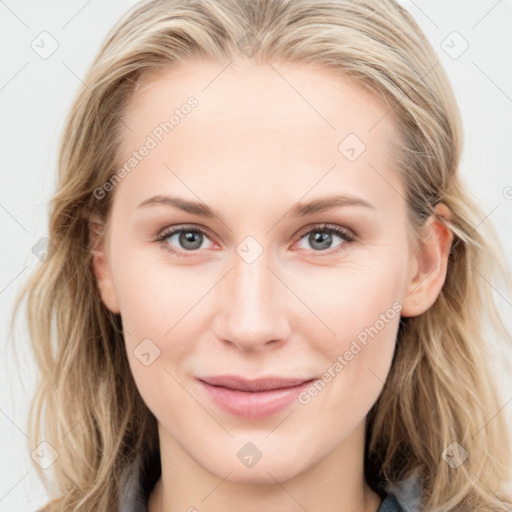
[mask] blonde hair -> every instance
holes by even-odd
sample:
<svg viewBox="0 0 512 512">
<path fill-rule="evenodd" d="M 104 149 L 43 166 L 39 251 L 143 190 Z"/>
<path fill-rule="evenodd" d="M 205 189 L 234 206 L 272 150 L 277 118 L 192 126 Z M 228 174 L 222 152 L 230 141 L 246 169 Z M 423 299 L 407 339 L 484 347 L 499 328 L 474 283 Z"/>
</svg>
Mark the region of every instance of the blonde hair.
<svg viewBox="0 0 512 512">
<path fill-rule="evenodd" d="M 51 492 L 45 512 L 116 510 L 120 499 L 118 491 L 124 468 L 159 446 L 156 421 L 138 393 L 126 356 L 120 315 L 113 314 L 102 304 L 92 269 L 88 220 L 92 212 L 107 221 L 113 194 L 97 201 L 93 194 L 118 170 L 123 111 L 141 78 L 196 57 L 226 62 L 246 58 L 263 65 L 268 60 L 318 64 L 350 77 L 385 101 L 399 128 L 400 169 L 405 181 L 412 229 L 417 234 L 437 203 L 445 203 L 454 215 L 447 224 L 454 237 L 446 281 L 435 304 L 421 316 L 401 320 L 392 367 L 381 396 L 368 414 L 365 476 L 372 486 L 396 484 L 414 474 L 422 486 L 422 510 L 510 511 L 511 499 L 506 488 L 511 464 L 510 434 L 505 416 L 501 413 L 498 387 L 490 371 L 489 327 L 498 327 L 495 334 L 510 339 L 499 317 L 488 283 L 498 268 L 493 239 L 475 228 L 484 217 L 464 189 L 458 173 L 462 142 L 460 115 L 449 81 L 431 46 L 412 17 L 393 0 L 149 0 L 135 5 L 112 29 L 100 49 L 69 114 L 61 142 L 58 188 L 52 199 L 49 228 L 50 248 L 46 263 L 41 263 L 21 292 L 14 313 L 26 297 L 29 332 L 41 379 L 29 413 L 29 438 L 34 447 L 44 439 L 58 450 L 52 486 L 38 464 L 33 465 Z M 443 460 L 443 451 L 454 442 L 468 452 L 468 457 L 456 470 Z"/>
</svg>

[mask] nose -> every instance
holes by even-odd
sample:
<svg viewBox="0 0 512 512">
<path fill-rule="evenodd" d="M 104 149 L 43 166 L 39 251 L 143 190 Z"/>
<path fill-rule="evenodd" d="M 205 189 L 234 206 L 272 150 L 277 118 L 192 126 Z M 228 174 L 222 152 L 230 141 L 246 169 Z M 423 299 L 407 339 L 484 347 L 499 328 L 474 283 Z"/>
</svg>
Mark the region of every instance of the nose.
<svg viewBox="0 0 512 512">
<path fill-rule="evenodd" d="M 290 326 L 285 303 L 291 299 L 286 294 L 286 288 L 283 284 L 268 267 L 268 260 L 265 252 L 255 261 L 248 263 L 237 254 L 234 254 L 234 264 L 232 269 L 218 287 L 216 299 L 221 306 L 219 311 L 215 318 L 214 327 L 217 339 L 233 344 L 240 350 L 250 352 L 258 350 L 266 346 L 276 346 L 285 342 L 290 334 Z"/>
</svg>

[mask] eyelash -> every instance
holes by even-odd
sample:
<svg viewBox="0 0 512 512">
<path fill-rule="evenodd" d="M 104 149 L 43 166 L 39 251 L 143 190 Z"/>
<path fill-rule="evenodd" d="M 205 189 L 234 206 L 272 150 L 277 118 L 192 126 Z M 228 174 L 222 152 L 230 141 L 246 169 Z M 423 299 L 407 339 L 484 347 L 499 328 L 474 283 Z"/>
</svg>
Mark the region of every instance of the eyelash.
<svg viewBox="0 0 512 512">
<path fill-rule="evenodd" d="M 320 224 L 298 234 L 298 241 L 300 241 L 304 236 L 314 232 L 319 232 L 337 235 L 345 241 L 332 250 L 320 251 L 313 251 L 319 253 L 317 257 L 331 256 L 341 251 L 346 249 L 345 245 L 356 240 L 355 234 L 350 230 L 333 225 L 325 224 Z M 197 226 L 185 225 L 179 225 L 165 230 L 156 238 L 155 242 L 159 243 L 165 250 L 179 257 L 188 257 L 196 255 L 196 251 L 180 251 L 176 250 L 166 241 L 170 236 L 183 231 L 198 232 L 210 238 L 209 233 L 205 230 Z"/>
</svg>

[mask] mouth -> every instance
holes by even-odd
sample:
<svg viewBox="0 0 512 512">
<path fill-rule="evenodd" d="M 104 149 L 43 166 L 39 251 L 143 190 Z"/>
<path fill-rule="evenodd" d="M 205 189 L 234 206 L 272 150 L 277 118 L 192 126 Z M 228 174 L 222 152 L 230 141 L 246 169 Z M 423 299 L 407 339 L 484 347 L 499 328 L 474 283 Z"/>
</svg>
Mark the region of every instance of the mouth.
<svg viewBox="0 0 512 512">
<path fill-rule="evenodd" d="M 261 419 L 272 415 L 290 406 L 301 392 L 315 380 L 314 378 L 305 379 L 273 377 L 269 377 L 253 380 L 249 380 L 236 376 L 216 376 L 214 377 L 203 377 L 198 380 L 210 400 L 223 411 L 233 415 L 248 419 Z"/>
</svg>

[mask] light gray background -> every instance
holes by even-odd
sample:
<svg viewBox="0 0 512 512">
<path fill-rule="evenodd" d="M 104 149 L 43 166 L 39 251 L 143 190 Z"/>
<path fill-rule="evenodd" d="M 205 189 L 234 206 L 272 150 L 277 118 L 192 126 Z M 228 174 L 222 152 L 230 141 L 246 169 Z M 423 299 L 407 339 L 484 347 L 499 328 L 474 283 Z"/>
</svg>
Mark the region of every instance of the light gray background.
<svg viewBox="0 0 512 512">
<path fill-rule="evenodd" d="M 39 260 L 30 250 L 38 240 L 47 234 L 47 204 L 56 183 L 57 141 L 70 103 L 106 32 L 135 1 L 131 0 L 97 1 L 30 1 L 0 0 L 0 81 L 1 123 L 0 154 L 1 162 L 0 217 L 1 233 L 0 290 L 2 363 L 0 377 L 0 511 L 32 511 L 47 502 L 47 496 L 32 467 L 26 432 L 28 406 L 34 390 L 34 368 L 28 348 L 27 328 L 22 322 L 16 330 L 22 366 L 16 372 L 14 358 L 7 339 L 7 323 L 15 294 Z M 477 194 L 484 212 L 483 222 L 492 222 L 497 228 L 507 255 L 509 270 L 512 259 L 510 228 L 512 216 L 512 65 L 512 0 L 402 0 L 432 42 L 452 82 L 463 115 L 465 142 L 462 171 L 467 186 Z M 56 52 L 43 59 L 30 45 L 42 46 L 40 33 L 47 31 L 59 43 Z M 508 290 L 497 286 L 496 297 L 504 313 L 511 318 L 512 299 Z M 504 412 L 510 412 L 512 394 L 504 392 Z M 467 43 L 469 48 L 458 56 Z M 503 379 L 504 389 L 511 389 Z"/>
</svg>

